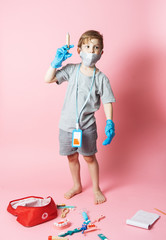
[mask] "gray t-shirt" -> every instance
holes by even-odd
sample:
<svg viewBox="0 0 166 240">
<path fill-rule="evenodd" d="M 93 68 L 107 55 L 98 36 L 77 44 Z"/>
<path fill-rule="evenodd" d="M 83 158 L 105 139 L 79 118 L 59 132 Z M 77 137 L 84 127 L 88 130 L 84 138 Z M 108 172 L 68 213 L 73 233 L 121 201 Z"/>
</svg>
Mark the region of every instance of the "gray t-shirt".
<svg viewBox="0 0 166 240">
<path fill-rule="evenodd" d="M 65 81 L 68 81 L 68 84 L 65 98 L 64 103 L 62 110 L 60 119 L 59 128 L 63 130 L 68 132 L 72 132 L 76 127 L 76 75 L 79 64 L 68 64 L 56 72 L 56 77 L 58 81 L 57 83 L 60 84 Z M 116 102 L 109 82 L 109 79 L 100 71 L 95 74 L 95 79 L 89 99 L 79 118 L 79 127 L 82 129 L 86 129 L 95 122 L 95 118 L 94 113 L 99 109 L 100 105 L 100 97 L 103 104 L 111 102 Z M 86 100 L 88 94 L 90 90 L 92 82 L 92 77 L 84 75 L 80 70 L 78 80 L 78 113 L 79 113 Z"/>
</svg>

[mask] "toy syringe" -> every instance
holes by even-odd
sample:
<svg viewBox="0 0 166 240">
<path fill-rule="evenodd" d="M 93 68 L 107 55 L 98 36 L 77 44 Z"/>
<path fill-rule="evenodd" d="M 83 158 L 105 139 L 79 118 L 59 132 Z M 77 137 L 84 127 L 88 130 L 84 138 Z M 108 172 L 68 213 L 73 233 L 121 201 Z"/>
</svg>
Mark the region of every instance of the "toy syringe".
<svg viewBox="0 0 166 240">
<path fill-rule="evenodd" d="M 66 38 L 66 44 L 69 49 L 70 43 L 70 37 L 69 33 L 67 33 Z"/>
</svg>

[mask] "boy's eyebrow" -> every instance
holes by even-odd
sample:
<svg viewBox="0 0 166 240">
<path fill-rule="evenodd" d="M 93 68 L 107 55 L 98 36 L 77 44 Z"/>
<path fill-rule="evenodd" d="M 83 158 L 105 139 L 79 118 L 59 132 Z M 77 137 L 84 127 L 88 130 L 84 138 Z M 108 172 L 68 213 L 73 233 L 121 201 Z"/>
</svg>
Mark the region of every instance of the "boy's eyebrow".
<svg viewBox="0 0 166 240">
<path fill-rule="evenodd" d="M 101 45 L 99 44 L 94 44 L 94 47 L 101 47 Z"/>
<path fill-rule="evenodd" d="M 89 43 L 84 43 L 81 45 L 87 45 L 91 43 Z M 94 44 L 94 46 L 100 46 L 100 44 Z"/>
</svg>

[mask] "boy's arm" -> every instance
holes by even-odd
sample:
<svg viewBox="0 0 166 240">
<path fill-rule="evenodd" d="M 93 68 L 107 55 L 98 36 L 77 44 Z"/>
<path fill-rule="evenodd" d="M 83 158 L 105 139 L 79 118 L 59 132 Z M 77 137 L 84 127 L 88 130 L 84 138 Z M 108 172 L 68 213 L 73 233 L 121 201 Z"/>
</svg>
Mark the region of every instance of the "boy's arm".
<svg viewBox="0 0 166 240">
<path fill-rule="evenodd" d="M 46 79 L 44 79 L 46 83 L 50 83 L 57 82 L 56 75 L 56 71 L 57 69 L 52 67 L 51 65 L 46 73 L 45 78 Z"/>
<path fill-rule="evenodd" d="M 113 120 L 113 108 L 112 103 L 105 103 L 107 104 L 103 104 L 104 108 L 105 115 L 107 120 L 109 119 Z"/>
<path fill-rule="evenodd" d="M 112 139 L 115 135 L 115 127 L 113 121 L 112 122 L 113 116 L 113 108 L 112 103 L 108 103 L 104 104 L 104 110 L 106 117 L 107 121 L 106 122 L 105 133 L 107 137 L 103 143 L 103 145 L 107 145 L 111 143 Z"/>
<path fill-rule="evenodd" d="M 45 82 L 48 83 L 57 82 L 58 80 L 56 78 L 56 72 L 57 68 L 61 67 L 62 66 L 62 62 L 66 60 L 67 59 L 73 55 L 67 51 L 74 47 L 74 45 L 68 45 L 70 46 L 65 45 L 62 47 L 57 49 L 57 51 L 54 59 L 51 63 L 51 65 L 48 70 L 45 76 Z"/>
</svg>

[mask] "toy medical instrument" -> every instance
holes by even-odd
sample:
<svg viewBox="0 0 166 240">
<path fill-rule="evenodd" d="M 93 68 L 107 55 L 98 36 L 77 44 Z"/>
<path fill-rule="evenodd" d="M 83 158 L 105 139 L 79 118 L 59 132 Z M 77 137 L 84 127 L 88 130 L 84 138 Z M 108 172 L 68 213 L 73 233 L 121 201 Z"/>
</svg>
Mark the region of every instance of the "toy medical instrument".
<svg viewBox="0 0 166 240">
<path fill-rule="evenodd" d="M 154 208 L 154 209 L 163 214 L 166 215 L 166 213 L 156 208 Z"/>
<path fill-rule="evenodd" d="M 65 207 L 67 205 L 63 204 L 57 204 L 57 208 Z"/>
<path fill-rule="evenodd" d="M 66 45 L 65 45 L 60 48 L 58 48 L 54 59 L 51 63 L 51 66 L 54 68 L 58 68 L 62 66 L 62 62 L 66 60 L 67 59 L 73 55 L 70 53 L 68 53 L 68 51 L 69 49 L 74 47 L 74 45 L 69 45 L 69 47 Z"/>
<path fill-rule="evenodd" d="M 100 239 L 104 240 L 108 240 L 108 238 L 105 238 L 107 237 L 102 234 L 98 234 L 98 235 L 100 238 Z"/>
<path fill-rule="evenodd" d="M 91 225 L 89 226 L 85 224 L 83 224 L 81 228 L 75 228 L 77 229 L 67 231 L 66 233 L 61 233 L 57 235 L 60 237 L 64 237 L 68 235 L 72 235 L 72 234 L 80 232 L 85 233 L 96 230 L 98 230 L 98 229 L 95 225 Z"/>
<path fill-rule="evenodd" d="M 87 229 L 82 233 L 87 234 L 85 233 L 89 232 L 97 230 L 100 230 L 97 228 L 98 227 L 93 224 L 89 224 L 88 226 L 87 224 Z"/>
<path fill-rule="evenodd" d="M 81 230 L 82 228 L 82 233 L 85 234 L 88 232 L 94 231 L 99 229 L 97 227 L 95 224 L 90 224 L 92 223 L 86 224 L 85 223 L 83 224 Z"/>
<path fill-rule="evenodd" d="M 82 215 L 85 221 L 83 222 L 82 227 L 82 233 L 87 233 L 85 232 L 93 231 L 99 229 L 94 225 L 96 224 L 92 224 L 88 217 L 87 212 L 87 210 L 85 209 L 81 209 L 80 212 Z"/>
<path fill-rule="evenodd" d="M 68 213 L 69 213 L 69 209 L 67 208 L 63 208 L 65 209 L 62 209 L 61 217 L 64 218 L 65 218 Z"/>
<path fill-rule="evenodd" d="M 82 211 L 82 215 L 85 221 L 89 220 L 87 213 L 87 212 L 84 211 L 86 210 Z"/>
<path fill-rule="evenodd" d="M 60 237 L 64 237 L 68 235 L 71 235 L 78 232 L 82 232 L 84 234 L 91 231 L 98 230 L 98 229 L 94 223 L 91 223 L 91 222 L 88 217 L 87 212 L 87 210 L 85 209 L 81 209 L 80 212 L 85 221 L 83 223 L 81 228 L 75 228 L 74 230 L 70 230 L 65 233 L 61 233 L 57 235 Z M 100 221 L 98 220 L 102 218 L 105 216 L 101 215 L 97 220 L 94 221 Z"/>
<path fill-rule="evenodd" d="M 112 140 L 115 135 L 115 129 L 113 121 L 110 119 L 106 121 L 105 133 L 107 137 L 103 143 L 103 145 L 107 145 L 111 143 Z"/>
<path fill-rule="evenodd" d="M 68 240 L 68 238 L 64 237 L 52 236 L 48 236 L 48 240 Z"/>
<path fill-rule="evenodd" d="M 76 75 L 76 129 L 73 130 L 72 135 L 72 146 L 75 147 L 81 147 L 82 143 L 82 131 L 83 130 L 79 129 L 79 121 L 81 114 L 87 103 L 90 97 L 91 91 L 92 93 L 92 88 L 94 83 L 95 77 L 96 68 L 94 68 L 92 79 L 90 90 L 86 99 L 80 111 L 80 113 L 78 113 L 78 81 L 80 69 L 81 64 L 79 64 Z"/>
<path fill-rule="evenodd" d="M 70 37 L 69 33 L 67 33 L 66 38 L 66 44 L 69 49 L 70 43 Z"/>
<path fill-rule="evenodd" d="M 64 237 L 68 235 L 71 235 L 78 232 L 81 232 L 83 230 L 80 228 L 75 228 L 74 230 L 70 230 L 65 233 L 61 233 L 57 235 L 60 237 Z"/>
<path fill-rule="evenodd" d="M 90 95 L 92 91 L 93 86 L 95 78 L 96 68 L 94 68 L 92 79 L 91 84 L 90 90 L 86 99 L 80 111 L 80 113 L 78 113 L 78 82 L 79 74 L 81 65 L 80 63 L 77 70 L 76 79 L 76 129 L 78 128 L 79 124 L 79 122 L 80 116 L 88 101 L 90 97 Z"/>
<path fill-rule="evenodd" d="M 96 222 L 98 222 L 104 218 L 106 217 L 104 215 L 100 215 L 99 217 L 92 222 L 90 223 L 93 224 Z"/>
<path fill-rule="evenodd" d="M 73 209 L 77 207 L 75 206 L 70 206 L 63 204 L 65 205 L 57 205 L 57 208 L 60 209 L 66 208 Z"/>
<path fill-rule="evenodd" d="M 70 225 L 70 221 L 67 219 L 64 220 L 59 222 L 55 222 L 54 225 L 55 227 L 59 229 L 68 227 Z"/>
<path fill-rule="evenodd" d="M 80 212 L 82 215 L 85 221 L 82 223 L 88 225 L 91 221 L 89 219 L 87 214 L 87 210 L 85 209 L 81 209 Z"/>
</svg>

